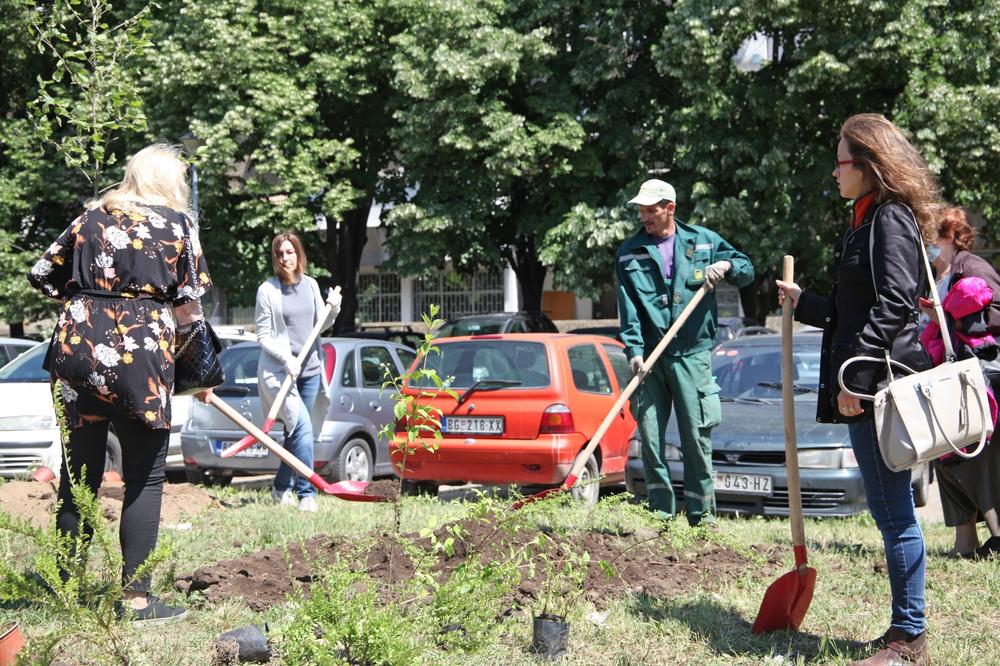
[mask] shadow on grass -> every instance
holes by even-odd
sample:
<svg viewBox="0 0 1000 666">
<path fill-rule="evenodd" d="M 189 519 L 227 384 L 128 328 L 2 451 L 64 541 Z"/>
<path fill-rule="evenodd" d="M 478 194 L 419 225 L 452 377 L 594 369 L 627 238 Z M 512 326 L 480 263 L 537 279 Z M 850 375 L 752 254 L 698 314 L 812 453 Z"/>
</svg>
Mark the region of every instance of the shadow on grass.
<svg viewBox="0 0 1000 666">
<path fill-rule="evenodd" d="M 781 656 L 786 661 L 823 664 L 861 657 L 857 642 L 819 636 L 805 632 L 777 631 L 759 635 L 753 635 L 752 625 L 734 609 L 707 598 L 678 602 L 641 595 L 631 597 L 626 611 L 644 620 L 657 622 L 671 620 L 684 624 L 696 637 L 701 639 L 718 655 L 747 655 L 761 658 Z"/>
</svg>

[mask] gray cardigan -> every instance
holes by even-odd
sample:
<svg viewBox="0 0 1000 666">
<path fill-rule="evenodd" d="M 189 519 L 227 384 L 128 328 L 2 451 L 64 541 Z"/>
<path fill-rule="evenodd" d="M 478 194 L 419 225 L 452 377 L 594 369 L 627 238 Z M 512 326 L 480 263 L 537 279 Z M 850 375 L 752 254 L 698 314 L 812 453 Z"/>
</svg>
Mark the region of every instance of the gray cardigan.
<svg viewBox="0 0 1000 666">
<path fill-rule="evenodd" d="M 282 315 L 282 295 L 278 277 L 271 276 L 257 289 L 255 312 L 256 334 L 263 351 L 258 367 L 258 384 L 262 409 L 265 414 L 269 411 L 286 376 L 284 360 L 291 352 L 287 330 Z M 322 390 L 318 394 L 312 414 L 313 431 L 318 435 L 322 428 L 329 405 L 328 391 L 329 387 L 325 372 L 321 371 Z M 297 388 L 293 385 L 278 417 L 286 426 L 289 431 L 297 421 L 299 400 Z M 310 286 L 314 296 L 315 305 L 313 319 L 313 326 L 325 307 L 317 281 L 303 273 L 301 280 Z M 335 309 L 323 324 L 321 330 L 325 329 L 332 324 L 338 313 Z M 321 340 L 317 338 L 313 347 L 314 353 L 318 354 L 322 364 Z"/>
</svg>

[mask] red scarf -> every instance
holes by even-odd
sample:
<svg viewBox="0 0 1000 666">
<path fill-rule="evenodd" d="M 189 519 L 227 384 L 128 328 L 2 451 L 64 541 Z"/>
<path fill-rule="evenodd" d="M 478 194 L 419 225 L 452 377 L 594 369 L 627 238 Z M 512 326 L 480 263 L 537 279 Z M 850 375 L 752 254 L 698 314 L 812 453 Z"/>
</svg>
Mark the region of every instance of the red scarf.
<svg viewBox="0 0 1000 666">
<path fill-rule="evenodd" d="M 853 214 L 850 222 L 852 230 L 856 230 L 861 225 L 870 206 L 873 202 L 875 198 L 875 192 L 870 192 L 855 200 L 853 206 Z"/>
</svg>

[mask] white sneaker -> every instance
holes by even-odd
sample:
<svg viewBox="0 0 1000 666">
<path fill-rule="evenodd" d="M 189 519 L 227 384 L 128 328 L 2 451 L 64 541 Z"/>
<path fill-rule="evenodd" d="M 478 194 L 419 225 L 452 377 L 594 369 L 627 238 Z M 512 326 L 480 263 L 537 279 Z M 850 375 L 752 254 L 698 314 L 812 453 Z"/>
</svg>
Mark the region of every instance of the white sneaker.
<svg viewBox="0 0 1000 666">
<path fill-rule="evenodd" d="M 300 499 L 298 505 L 298 510 L 305 512 L 317 512 L 318 508 L 316 498 L 313 496 L 307 496 Z"/>
<path fill-rule="evenodd" d="M 292 489 L 287 489 L 283 491 L 279 491 L 275 488 L 272 488 L 271 495 L 273 500 L 283 506 L 295 507 L 297 503 L 297 499 Z"/>
</svg>

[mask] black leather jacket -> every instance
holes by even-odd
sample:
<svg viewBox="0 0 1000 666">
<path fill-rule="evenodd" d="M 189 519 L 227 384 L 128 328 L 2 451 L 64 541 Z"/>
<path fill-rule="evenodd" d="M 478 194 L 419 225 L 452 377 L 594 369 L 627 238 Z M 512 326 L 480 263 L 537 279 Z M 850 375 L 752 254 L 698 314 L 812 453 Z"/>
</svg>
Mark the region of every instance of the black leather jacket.
<svg viewBox="0 0 1000 666">
<path fill-rule="evenodd" d="M 856 356 L 883 358 L 887 349 L 891 358 L 918 371 L 931 368 L 931 361 L 918 339 L 918 297 L 927 292 L 928 280 L 920 249 L 922 239 L 910 211 L 899 203 L 889 202 L 880 206 L 872 205 L 857 230 L 848 230 L 834 246 L 834 281 L 831 295 L 827 297 L 807 292 L 802 293 L 795 311 L 795 320 L 824 329 L 822 351 L 817 422 L 845 423 L 871 417 L 872 403 L 862 400 L 863 415 L 848 418 L 837 412 L 836 397 L 840 390 L 837 378 L 840 367 L 847 359 Z M 845 371 L 845 384 L 856 393 L 874 394 L 886 375 L 885 364 L 857 362 Z M 869 245 L 872 240 L 875 247 L 870 261 Z"/>
</svg>

